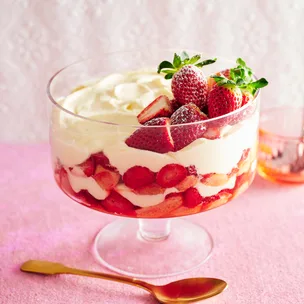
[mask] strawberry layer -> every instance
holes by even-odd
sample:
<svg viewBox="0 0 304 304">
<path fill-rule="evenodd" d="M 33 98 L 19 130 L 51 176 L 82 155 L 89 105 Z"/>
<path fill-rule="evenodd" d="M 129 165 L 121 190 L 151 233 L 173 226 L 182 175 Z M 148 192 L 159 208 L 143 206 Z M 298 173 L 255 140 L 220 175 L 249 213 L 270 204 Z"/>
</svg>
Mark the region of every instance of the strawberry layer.
<svg viewBox="0 0 304 304">
<path fill-rule="evenodd" d="M 174 187 L 165 189 L 158 186 L 151 188 L 157 193 L 151 192 L 147 193 L 147 189 L 143 192 L 139 190 L 133 190 L 124 184 L 121 176 L 120 182 L 115 186 L 107 190 L 102 189 L 100 182 L 94 175 L 87 177 L 78 165 L 73 168 L 62 167 L 59 163 L 56 167 L 55 174 L 59 168 L 59 185 L 66 193 L 78 201 L 87 204 L 88 195 L 91 202 L 95 200 L 94 206 L 102 206 L 102 201 L 106 199 L 113 191 L 128 201 L 128 204 L 148 210 L 157 205 L 159 210 L 166 200 L 168 195 L 183 195 L 189 187 L 196 189 L 200 195 L 204 198 L 204 202 L 217 201 L 216 205 L 222 204 L 237 194 L 235 189 L 239 187 L 244 178 L 243 177 L 254 172 L 256 164 L 254 149 L 246 149 L 239 160 L 236 165 L 229 174 L 220 174 L 214 173 L 196 176 L 194 175 L 188 175 L 179 183 Z M 191 212 L 185 207 L 190 207 L 186 205 L 180 211 L 184 210 L 187 213 L 196 213 L 193 211 L 198 209 L 195 207 Z M 242 192 L 248 187 L 249 183 L 242 183 Z M 139 217 L 144 211 L 138 213 Z M 85 190 L 86 196 L 82 195 Z"/>
<path fill-rule="evenodd" d="M 223 189 L 216 194 L 204 197 L 199 204 L 191 207 L 185 205 L 185 198 L 183 192 L 176 193 L 172 193 L 166 196 L 164 200 L 156 205 L 146 206 L 145 208 L 133 207 L 129 200 L 125 198 L 118 192 L 116 190 L 124 186 L 119 186 L 112 190 L 108 197 L 104 200 L 96 199 L 85 190 L 82 190 L 77 193 L 73 190 L 70 184 L 67 172 L 64 168 L 57 167 L 55 171 L 55 177 L 58 184 L 65 193 L 76 201 L 86 206 L 102 212 L 117 214 L 123 216 L 145 218 L 157 218 L 183 216 L 197 213 L 209 210 L 220 206 L 227 203 L 232 199 L 239 195 L 247 189 L 254 178 L 255 172 L 256 161 L 249 156 L 242 164 L 241 162 L 242 168 L 245 164 L 248 169 L 245 173 L 240 169 L 237 173 L 234 169 L 234 187 L 231 189 Z"/>
</svg>

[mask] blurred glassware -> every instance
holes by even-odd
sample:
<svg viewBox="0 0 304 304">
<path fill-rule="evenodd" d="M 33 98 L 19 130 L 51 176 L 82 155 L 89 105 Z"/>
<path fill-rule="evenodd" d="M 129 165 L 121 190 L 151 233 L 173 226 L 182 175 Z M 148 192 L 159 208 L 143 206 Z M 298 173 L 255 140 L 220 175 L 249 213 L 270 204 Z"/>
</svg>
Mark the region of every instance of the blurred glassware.
<svg viewBox="0 0 304 304">
<path fill-rule="evenodd" d="M 259 175 L 268 180 L 281 183 L 304 183 L 304 108 L 300 107 L 289 107 L 285 105 L 280 106 L 263 110 L 261 114 L 259 136 L 258 170 Z"/>
</svg>

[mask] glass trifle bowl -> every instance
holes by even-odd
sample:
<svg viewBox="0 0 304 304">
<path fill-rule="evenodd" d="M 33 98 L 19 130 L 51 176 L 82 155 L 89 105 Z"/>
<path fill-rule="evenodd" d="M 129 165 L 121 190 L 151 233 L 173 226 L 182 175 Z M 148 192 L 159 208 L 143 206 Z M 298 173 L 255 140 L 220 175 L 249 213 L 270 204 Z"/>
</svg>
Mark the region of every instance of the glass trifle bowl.
<svg viewBox="0 0 304 304">
<path fill-rule="evenodd" d="M 107 225 L 98 233 L 93 246 L 96 259 L 111 270 L 127 275 L 139 277 L 159 277 L 180 274 L 201 265 L 210 255 L 213 245 L 212 238 L 204 228 L 179 217 L 203 212 L 220 206 L 230 201 L 248 188 L 255 175 L 257 139 L 259 118 L 259 92 L 243 106 L 232 112 L 215 118 L 207 118 L 205 114 L 195 121 L 188 123 L 186 118 L 196 109 L 191 103 L 185 111 L 175 100 L 171 90 L 172 80 L 165 78 L 163 73 L 157 73 L 157 66 L 161 60 L 172 56 L 173 51 L 149 49 L 142 51 L 120 52 L 104 54 L 97 58 L 77 62 L 62 69 L 51 78 L 48 85 L 50 124 L 50 138 L 53 170 L 56 182 L 62 191 L 75 201 L 89 208 L 122 218 Z M 215 63 L 206 66 L 202 69 L 207 76 L 230 67 L 232 62 L 218 58 Z M 158 117 L 150 120 L 151 112 Z M 150 103 L 157 98 L 156 105 Z M 143 119 L 140 124 L 137 117 Z M 201 58 L 207 57 L 200 53 Z"/>
</svg>

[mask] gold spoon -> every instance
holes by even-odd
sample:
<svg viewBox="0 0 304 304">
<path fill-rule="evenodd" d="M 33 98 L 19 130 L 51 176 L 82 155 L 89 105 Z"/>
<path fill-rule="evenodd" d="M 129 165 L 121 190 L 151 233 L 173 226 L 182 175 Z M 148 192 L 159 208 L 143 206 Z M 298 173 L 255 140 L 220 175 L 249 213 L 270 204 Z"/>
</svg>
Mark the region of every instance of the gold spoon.
<svg viewBox="0 0 304 304">
<path fill-rule="evenodd" d="M 176 281 L 162 286 L 156 286 L 143 281 L 138 280 L 134 278 L 90 271 L 70 268 L 62 264 L 45 261 L 33 260 L 29 260 L 20 267 L 22 271 L 27 272 L 38 273 L 47 275 L 62 274 L 69 274 L 85 276 L 109 280 L 136 286 L 144 289 L 152 294 L 156 299 L 162 303 L 188 303 L 206 299 L 221 293 L 227 287 L 227 283 L 223 280 L 212 278 L 193 278 Z"/>
</svg>

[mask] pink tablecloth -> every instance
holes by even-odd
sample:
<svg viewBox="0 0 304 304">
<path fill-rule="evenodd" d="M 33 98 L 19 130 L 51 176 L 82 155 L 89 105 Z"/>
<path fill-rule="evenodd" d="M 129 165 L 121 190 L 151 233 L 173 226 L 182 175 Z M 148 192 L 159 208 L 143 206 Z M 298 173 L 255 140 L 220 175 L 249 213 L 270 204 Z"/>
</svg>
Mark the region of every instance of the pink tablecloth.
<svg viewBox="0 0 304 304">
<path fill-rule="evenodd" d="M 115 218 L 91 210 L 72 202 L 60 192 L 53 180 L 51 173 L 48 146 L 44 145 L 21 146 L 4 145 L 0 147 L 0 191 L 1 195 L 0 212 L 0 304 L 35 303 L 71 303 L 75 304 L 82 303 L 156 303 L 150 295 L 133 287 L 105 281 L 69 276 L 45 277 L 21 273 L 19 269 L 20 264 L 28 259 L 46 259 L 63 262 L 69 265 L 95 270 L 103 270 L 94 260 L 89 249 L 96 231 Z M 279 186 L 265 181 L 257 177 L 255 182 L 247 192 L 230 204 L 201 215 L 192 216 L 190 220 L 205 225 L 214 237 L 215 245 L 213 256 L 201 267 L 186 276 L 209 276 L 223 278 L 229 283 L 229 289 L 219 296 L 204 302 L 222 304 L 304 304 L 304 186 Z M 164 283 L 176 278 L 153 281 L 157 283 Z"/>
</svg>

